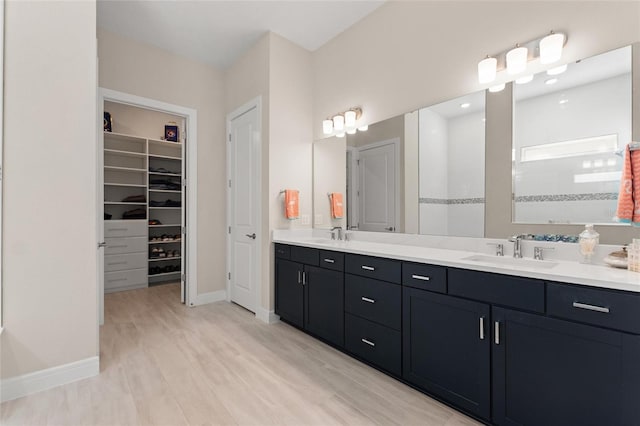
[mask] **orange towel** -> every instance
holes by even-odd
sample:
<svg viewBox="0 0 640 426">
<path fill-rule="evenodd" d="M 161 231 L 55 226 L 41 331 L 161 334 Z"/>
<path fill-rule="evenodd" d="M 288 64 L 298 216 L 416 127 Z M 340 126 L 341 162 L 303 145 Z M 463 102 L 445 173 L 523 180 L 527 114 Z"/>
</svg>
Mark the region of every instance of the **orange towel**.
<svg viewBox="0 0 640 426">
<path fill-rule="evenodd" d="M 624 223 L 631 223 L 640 225 L 640 150 L 631 151 L 628 144 L 625 151 L 622 175 L 621 179 L 616 217 L 617 220 Z"/>
<path fill-rule="evenodd" d="M 343 198 L 342 193 L 331 193 L 330 198 L 331 214 L 333 219 L 339 219 L 343 218 Z"/>
<path fill-rule="evenodd" d="M 285 192 L 285 217 L 288 219 L 293 220 L 299 218 L 299 191 L 295 190 L 287 189 Z"/>
</svg>

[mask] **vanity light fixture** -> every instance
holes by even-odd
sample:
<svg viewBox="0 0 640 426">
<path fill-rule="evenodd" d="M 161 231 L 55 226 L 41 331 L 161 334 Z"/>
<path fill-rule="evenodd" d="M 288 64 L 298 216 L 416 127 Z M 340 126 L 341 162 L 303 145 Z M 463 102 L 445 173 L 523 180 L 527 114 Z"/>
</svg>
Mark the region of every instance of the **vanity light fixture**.
<svg viewBox="0 0 640 426">
<path fill-rule="evenodd" d="M 532 74 L 531 74 L 519 78 L 515 80 L 515 83 L 518 84 L 524 84 L 528 83 L 532 81 L 534 77 Z"/>
<path fill-rule="evenodd" d="M 489 87 L 489 92 L 490 92 L 494 93 L 499 92 L 505 89 L 506 85 L 507 84 L 503 83 L 501 84 Z"/>
<path fill-rule="evenodd" d="M 478 81 L 482 84 L 487 84 L 495 81 L 498 75 L 501 71 L 506 70 L 507 75 L 515 76 L 526 72 L 529 61 L 538 60 L 539 64 L 545 65 L 555 63 L 561 59 L 563 48 L 567 41 L 567 37 L 566 33 L 552 31 L 548 34 L 525 43 L 517 43 L 514 48 L 492 55 L 488 55 L 478 63 Z"/>
<path fill-rule="evenodd" d="M 547 75 L 558 75 L 563 73 L 567 70 L 568 66 L 569 65 L 565 64 L 560 66 L 547 70 Z"/>
<path fill-rule="evenodd" d="M 333 115 L 333 117 L 323 120 L 322 124 L 323 134 L 328 136 L 330 135 L 334 135 L 338 137 L 343 137 L 347 134 L 355 134 L 358 130 L 365 131 L 369 128 L 367 125 L 358 126 L 357 121 L 362 117 L 362 109 L 359 107 L 353 107 L 346 111 Z"/>
<path fill-rule="evenodd" d="M 359 127 L 356 129 L 359 131 L 367 131 L 369 126 L 368 125 L 364 125 Z"/>
</svg>

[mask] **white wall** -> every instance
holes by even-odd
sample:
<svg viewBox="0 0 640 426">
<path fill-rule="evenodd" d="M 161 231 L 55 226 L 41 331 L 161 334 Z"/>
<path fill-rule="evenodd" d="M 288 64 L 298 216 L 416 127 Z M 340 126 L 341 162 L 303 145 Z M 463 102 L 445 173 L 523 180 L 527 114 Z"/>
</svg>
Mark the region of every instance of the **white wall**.
<svg viewBox="0 0 640 426">
<path fill-rule="evenodd" d="M 223 74 L 211 66 L 186 59 L 153 46 L 125 38 L 105 30 L 98 29 L 99 86 L 197 110 L 198 140 L 198 249 L 198 294 L 226 289 L 226 205 L 221 202 L 226 196 L 226 160 Z"/>
<path fill-rule="evenodd" d="M 353 105 L 360 105 L 363 109 L 363 121 L 373 123 L 446 100 L 477 91 L 481 88 L 477 81 L 477 62 L 488 54 L 494 54 L 512 47 L 515 43 L 530 40 L 543 35 L 551 29 L 560 29 L 568 33 L 568 41 L 563 56 L 566 61 L 577 60 L 640 40 L 639 23 L 640 3 L 619 1 L 595 2 L 554 1 L 550 2 L 525 1 L 511 2 L 498 1 L 410 2 L 387 2 L 387 3 L 314 52 L 314 135 L 319 138 L 322 134 L 321 122 L 324 117 Z"/>
<path fill-rule="evenodd" d="M 313 164 L 314 220 L 314 228 L 329 229 L 339 226 L 345 229 L 347 220 L 346 173 L 341 172 L 346 169 L 346 138 L 331 137 L 315 142 L 313 148 Z M 333 219 L 331 215 L 330 202 L 328 193 L 341 192 L 343 196 L 343 209 L 344 215 L 342 219 Z"/>
<path fill-rule="evenodd" d="M 182 117 L 132 106 L 114 102 L 104 101 L 104 111 L 111 113 L 112 123 L 112 131 L 114 132 L 138 136 L 145 138 L 151 138 L 160 139 L 164 138 L 164 125 L 170 122 L 174 122 L 178 125 L 180 141 L 184 135 L 184 128 L 182 125 Z"/>
<path fill-rule="evenodd" d="M 448 135 L 447 121 L 438 114 L 426 108 L 419 110 L 419 197 L 443 200 L 448 198 L 448 182 L 447 163 L 448 151 L 447 147 Z M 448 221 L 447 204 L 441 203 L 420 203 L 420 218 L 419 225 L 421 234 L 440 235 L 447 235 Z"/>
<path fill-rule="evenodd" d="M 96 174 L 96 64 L 96 2 L 17 2 L 6 2 L 5 35 L 4 159 L 3 276 L 4 330 L 0 337 L 0 376 L 4 379 L 93 357 L 98 355 L 97 303 Z"/>
</svg>

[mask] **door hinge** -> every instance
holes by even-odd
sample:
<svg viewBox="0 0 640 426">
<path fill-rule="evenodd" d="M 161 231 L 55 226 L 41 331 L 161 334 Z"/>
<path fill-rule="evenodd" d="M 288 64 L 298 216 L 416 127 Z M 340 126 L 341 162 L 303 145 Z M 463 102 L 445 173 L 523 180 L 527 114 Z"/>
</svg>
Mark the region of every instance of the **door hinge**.
<svg viewBox="0 0 640 426">
<path fill-rule="evenodd" d="M 187 180 L 185 177 L 183 180 L 183 187 L 186 187 L 187 185 Z"/>
<path fill-rule="evenodd" d="M 230 133 L 228 136 L 228 141 L 231 142 L 232 140 L 232 136 Z"/>
<path fill-rule="evenodd" d="M 229 225 L 228 229 L 228 233 L 231 234 L 231 228 Z"/>
<path fill-rule="evenodd" d="M 186 227 L 181 227 L 181 232 L 183 235 L 186 234 Z"/>
<path fill-rule="evenodd" d="M 231 188 L 231 180 L 228 180 L 228 187 Z"/>
<path fill-rule="evenodd" d="M 228 279 L 231 280 L 231 274 L 229 271 L 228 275 Z"/>
<path fill-rule="evenodd" d="M 186 281 L 186 274 L 181 274 L 181 279 L 182 281 Z"/>
<path fill-rule="evenodd" d="M 356 164 L 359 165 L 360 165 L 360 160 L 356 160 Z"/>
</svg>

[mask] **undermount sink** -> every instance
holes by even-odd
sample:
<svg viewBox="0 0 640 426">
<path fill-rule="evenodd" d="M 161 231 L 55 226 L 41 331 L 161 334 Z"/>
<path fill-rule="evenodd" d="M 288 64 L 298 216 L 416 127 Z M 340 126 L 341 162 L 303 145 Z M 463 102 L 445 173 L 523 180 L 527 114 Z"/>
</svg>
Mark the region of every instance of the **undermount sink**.
<svg viewBox="0 0 640 426">
<path fill-rule="evenodd" d="M 491 263 L 497 265 L 516 267 L 519 266 L 535 268 L 550 269 L 558 265 L 557 262 L 538 260 L 525 259 L 519 258 L 484 255 L 474 255 L 461 259 L 464 260 L 478 262 Z"/>
<path fill-rule="evenodd" d="M 307 238 L 309 239 L 304 239 L 304 242 L 316 244 L 333 244 L 337 242 L 328 238 Z"/>
</svg>

